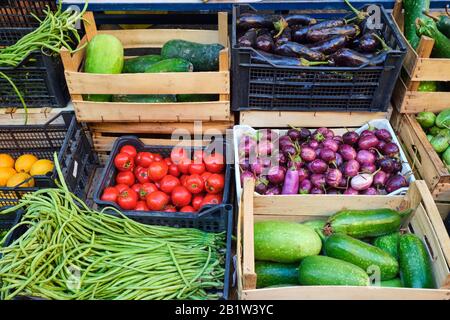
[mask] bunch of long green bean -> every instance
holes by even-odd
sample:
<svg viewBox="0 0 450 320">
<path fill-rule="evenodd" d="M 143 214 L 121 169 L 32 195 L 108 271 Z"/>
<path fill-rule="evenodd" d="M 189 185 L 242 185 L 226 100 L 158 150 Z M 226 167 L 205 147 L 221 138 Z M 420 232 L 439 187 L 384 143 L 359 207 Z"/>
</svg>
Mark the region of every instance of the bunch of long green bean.
<svg viewBox="0 0 450 320">
<path fill-rule="evenodd" d="M 0 249 L 0 295 L 2 299 L 11 299 L 19 295 L 23 295 L 55 299 L 218 299 L 217 289 L 223 288 L 224 271 L 223 266 L 223 250 L 225 246 L 225 233 L 208 233 L 195 229 L 175 228 L 140 224 L 123 216 L 119 217 L 92 210 L 67 189 L 55 155 L 55 162 L 62 185 L 56 189 L 44 189 L 26 195 L 17 206 L 1 212 L 6 213 L 21 209 L 25 210 L 22 220 L 15 228 L 27 226 L 26 232 L 7 247 Z"/>
<path fill-rule="evenodd" d="M 46 19 L 42 20 L 32 14 L 40 23 L 39 27 L 32 32 L 23 37 L 11 46 L 0 49 L 0 67 L 16 67 L 34 51 L 41 51 L 45 54 L 58 54 L 63 47 L 67 48 L 72 53 L 76 51 L 71 48 L 72 43 L 78 44 L 80 41 L 80 37 L 75 27 L 77 22 L 81 21 L 83 15 L 87 7 L 87 1 L 81 13 L 70 10 L 62 11 L 61 1 L 56 12 L 52 12 L 48 7 L 44 11 L 46 14 Z M 0 76 L 8 81 L 19 98 L 25 110 L 26 114 L 25 125 L 27 121 L 27 107 L 22 95 L 12 80 L 4 73 L 0 71 Z"/>
</svg>

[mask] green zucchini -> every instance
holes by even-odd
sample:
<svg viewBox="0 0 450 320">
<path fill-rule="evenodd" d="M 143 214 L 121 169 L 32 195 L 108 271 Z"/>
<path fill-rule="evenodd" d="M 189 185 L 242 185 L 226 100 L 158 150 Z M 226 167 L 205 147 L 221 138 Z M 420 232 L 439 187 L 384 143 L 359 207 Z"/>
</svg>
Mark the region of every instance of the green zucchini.
<svg viewBox="0 0 450 320">
<path fill-rule="evenodd" d="M 325 256 L 310 256 L 302 260 L 299 267 L 299 283 L 302 285 L 318 286 L 323 285 L 336 285 L 359 286 L 369 286 L 369 278 L 365 271 L 359 267 L 348 262 Z"/>
<path fill-rule="evenodd" d="M 436 118 L 436 115 L 432 112 L 419 112 L 417 116 L 416 115 L 416 119 L 421 126 L 426 129 L 426 128 L 430 128 L 434 126 Z"/>
<path fill-rule="evenodd" d="M 450 147 L 448 147 L 443 153 L 442 155 L 442 159 L 445 165 L 450 166 Z"/>
<path fill-rule="evenodd" d="M 165 59 L 172 58 L 181 58 L 191 62 L 193 65 L 195 71 L 219 71 L 219 57 L 220 51 L 225 48 L 219 44 L 203 44 L 182 40 L 170 40 L 162 46 L 161 54 Z"/>
<path fill-rule="evenodd" d="M 419 27 L 417 31 L 418 34 L 427 36 L 435 40 L 432 52 L 432 56 L 438 58 L 450 58 L 450 39 L 448 38 L 442 33 L 438 30 L 436 24 L 433 20 L 429 19 L 423 20 L 419 19 L 418 21 Z"/>
<path fill-rule="evenodd" d="M 434 20 L 439 31 L 443 33 L 446 37 L 450 38 L 450 16 L 448 10 L 448 6 L 446 9 L 446 14 L 443 14 L 438 17 L 435 17 L 429 14 L 430 13 L 425 13 L 425 15 Z"/>
<path fill-rule="evenodd" d="M 399 243 L 399 253 L 400 271 L 401 277 L 405 287 L 414 288 L 435 288 L 436 286 L 433 274 L 430 258 L 424 244 L 420 238 L 413 234 L 405 234 L 400 236 Z"/>
<path fill-rule="evenodd" d="M 442 111 L 437 115 L 436 120 L 436 126 L 440 128 L 450 129 L 450 108 Z"/>
<path fill-rule="evenodd" d="M 276 285 L 280 285 L 288 283 L 298 285 L 298 264 L 284 264 L 272 262 L 260 261 L 255 261 L 255 271 L 257 275 L 257 288 L 261 288 Z"/>
<path fill-rule="evenodd" d="M 321 219 L 313 219 L 315 220 L 310 220 L 302 223 L 302 224 L 310 227 L 318 234 L 322 241 L 322 243 L 325 239 L 325 236 L 323 232 L 323 229 L 325 225 L 326 221 L 327 220 Z"/>
<path fill-rule="evenodd" d="M 380 287 L 404 287 L 401 279 L 399 278 L 394 278 L 394 279 L 382 281 L 379 282 Z M 375 286 L 374 284 L 373 286 Z"/>
<path fill-rule="evenodd" d="M 219 95 L 213 94 L 180 94 L 176 96 L 178 102 L 199 102 L 218 101 L 219 99 Z"/>
<path fill-rule="evenodd" d="M 431 140 L 435 137 L 429 134 L 426 135 L 428 141 L 431 142 Z"/>
<path fill-rule="evenodd" d="M 448 136 L 441 133 L 439 133 L 439 134 L 433 137 L 430 142 L 434 150 L 438 153 L 444 152 L 449 146 L 449 140 Z"/>
<path fill-rule="evenodd" d="M 171 103 L 176 102 L 176 100 L 175 95 L 153 95 L 138 94 L 134 95 L 115 95 L 112 97 L 112 101 L 115 102 L 120 102 L 141 103 Z"/>
<path fill-rule="evenodd" d="M 420 84 L 417 90 L 417 91 L 422 92 L 434 92 L 438 91 L 438 83 L 435 81 L 422 81 L 424 82 L 420 82 Z"/>
<path fill-rule="evenodd" d="M 424 11 L 428 11 L 430 6 L 430 0 L 403 0 L 404 16 L 404 34 L 407 40 L 411 45 L 415 49 L 418 45 L 421 37 L 417 35 L 416 30 L 416 19 L 421 18 L 427 18 L 423 13 Z"/>
<path fill-rule="evenodd" d="M 174 72 L 192 72 L 193 70 L 193 65 L 189 61 L 182 59 L 176 58 L 172 58 L 174 59 L 167 59 L 157 62 L 145 69 L 145 73 L 153 73 Z"/>
<path fill-rule="evenodd" d="M 408 210 L 404 212 L 400 212 L 387 208 L 380 208 L 382 209 L 362 210 L 342 210 L 332 215 L 327 221 L 324 231 L 325 235 L 329 235 L 335 233 L 343 233 L 356 238 L 375 237 L 398 231 L 401 225 L 403 218 L 408 216 L 413 210 Z"/>
<path fill-rule="evenodd" d="M 433 136 L 434 136 L 438 135 L 441 131 L 442 129 L 436 126 L 432 126 L 434 127 L 429 128 L 428 133 Z"/>
<path fill-rule="evenodd" d="M 330 257 L 336 258 L 353 264 L 365 270 L 369 275 L 376 271 L 374 268 L 379 268 L 380 280 L 389 280 L 394 278 L 398 275 L 399 268 L 397 260 L 389 254 L 377 247 L 343 234 L 334 234 L 326 239 L 324 247 L 325 254 Z"/>
<path fill-rule="evenodd" d="M 374 245 L 382 250 L 386 252 L 396 259 L 398 260 L 398 245 L 400 234 L 400 232 L 396 232 L 390 234 L 378 237 L 374 240 Z"/>
<path fill-rule="evenodd" d="M 146 69 L 157 62 L 161 61 L 162 59 L 160 55 L 144 55 L 146 56 L 135 57 L 137 58 L 126 59 L 124 62 L 122 73 L 144 73 Z"/>
</svg>

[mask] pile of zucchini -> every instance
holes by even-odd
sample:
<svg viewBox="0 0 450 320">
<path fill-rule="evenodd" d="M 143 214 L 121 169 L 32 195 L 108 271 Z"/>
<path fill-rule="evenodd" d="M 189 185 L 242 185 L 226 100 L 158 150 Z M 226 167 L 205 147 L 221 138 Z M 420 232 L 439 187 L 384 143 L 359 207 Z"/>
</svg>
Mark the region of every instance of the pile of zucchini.
<svg viewBox="0 0 450 320">
<path fill-rule="evenodd" d="M 336 213 L 327 220 L 313 220 L 302 223 L 269 220 L 255 223 L 254 228 L 255 271 L 257 275 L 257 288 L 304 285 L 309 286 L 331 285 L 430 288 L 436 287 L 428 251 L 420 238 L 400 228 L 404 220 L 411 214 L 412 210 L 400 212 L 385 208 L 372 210 L 344 210 Z"/>
<path fill-rule="evenodd" d="M 433 148 L 440 156 L 444 163 L 447 167 L 450 174 L 450 108 L 442 111 L 436 116 L 433 112 L 421 112 L 417 114 L 416 119 L 426 133 L 428 141 L 430 142 Z"/>
</svg>

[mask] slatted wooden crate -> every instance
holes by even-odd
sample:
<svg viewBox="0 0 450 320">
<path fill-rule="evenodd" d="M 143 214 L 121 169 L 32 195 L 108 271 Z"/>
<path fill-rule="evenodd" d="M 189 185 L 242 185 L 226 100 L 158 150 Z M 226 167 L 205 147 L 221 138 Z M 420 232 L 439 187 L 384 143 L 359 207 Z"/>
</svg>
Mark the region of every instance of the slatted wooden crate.
<svg viewBox="0 0 450 320">
<path fill-rule="evenodd" d="M 403 76 L 399 77 L 395 87 L 392 99 L 394 106 L 402 113 L 417 113 L 421 111 L 431 111 L 435 112 L 449 107 L 448 103 L 450 100 L 450 92 L 421 92 L 417 91 L 421 81 L 450 81 L 450 59 L 445 59 L 429 58 L 434 45 L 434 40 L 426 36 L 422 36 L 418 49 L 414 50 L 408 42 L 407 45 L 407 53 L 403 63 Z M 397 0 L 396 4 L 392 13 L 395 21 L 400 29 L 403 30 L 402 0 Z M 432 12 L 433 15 L 443 14 L 445 12 Z"/>
<path fill-rule="evenodd" d="M 28 108 L 28 116 L 23 108 L 0 108 L 0 125 L 24 125 L 27 117 L 27 124 L 32 125 L 37 125 L 44 124 L 61 112 L 64 111 L 73 111 L 73 107 L 70 103 L 66 108 L 52 108 L 48 107 L 36 108 Z"/>
<path fill-rule="evenodd" d="M 92 12 L 87 12 L 85 16 L 85 23 L 86 35 L 80 43 L 79 47 L 83 46 L 97 34 L 110 34 L 116 36 L 122 43 L 125 49 L 150 48 L 160 48 L 168 41 L 172 39 L 180 39 L 203 43 L 221 43 L 225 48 L 220 52 L 219 61 L 219 71 L 213 72 L 144 73 L 130 74 L 90 74 L 82 72 L 86 49 L 84 48 L 72 55 L 66 50 L 61 50 L 61 56 L 64 64 L 65 74 L 77 117 L 78 121 L 93 122 L 184 122 L 199 120 L 206 121 L 230 121 L 231 117 L 230 106 L 230 73 L 227 13 L 218 13 L 218 30 L 151 29 L 117 30 L 97 30 Z M 219 101 L 201 102 L 171 103 L 139 103 L 97 102 L 87 101 L 83 98 L 83 94 L 219 94 Z"/>
<path fill-rule="evenodd" d="M 450 241 L 436 207 L 424 181 L 415 181 L 406 195 L 389 197 L 372 196 L 370 201 L 360 196 L 349 196 L 345 197 L 332 195 L 324 196 L 306 195 L 302 197 L 283 196 L 279 197 L 265 196 L 253 196 L 254 181 L 247 180 L 244 187 L 238 222 L 237 257 L 238 294 L 240 299 L 247 300 L 259 299 L 263 300 L 290 299 L 302 300 L 319 299 L 362 299 L 366 300 L 383 299 L 443 299 L 450 300 Z M 433 270 L 436 282 L 440 289 L 420 289 L 375 287 L 333 286 L 298 286 L 256 289 L 257 274 L 255 273 L 254 258 L 253 226 L 255 221 L 266 220 L 282 220 L 300 222 L 320 218 L 325 218 L 342 209 L 371 209 L 385 207 L 400 210 L 413 208 L 414 212 L 407 226 L 426 243 L 431 256 Z"/>
</svg>

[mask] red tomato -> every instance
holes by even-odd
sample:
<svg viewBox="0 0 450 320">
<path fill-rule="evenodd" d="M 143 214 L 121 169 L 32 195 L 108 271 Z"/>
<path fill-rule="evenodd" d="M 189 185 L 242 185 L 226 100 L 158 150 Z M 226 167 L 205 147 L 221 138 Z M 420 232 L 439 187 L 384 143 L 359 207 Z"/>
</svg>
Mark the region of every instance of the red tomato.
<svg viewBox="0 0 450 320">
<path fill-rule="evenodd" d="M 130 145 L 125 145 L 120 149 L 120 153 L 126 153 L 130 155 L 133 159 L 136 157 L 137 153 L 136 148 L 134 146 Z"/>
<path fill-rule="evenodd" d="M 164 160 L 167 164 L 169 167 L 173 164 L 172 160 L 169 158 L 164 158 Z"/>
<path fill-rule="evenodd" d="M 204 195 L 202 194 L 198 194 L 193 197 L 192 204 L 193 208 L 197 211 L 201 208 L 201 205 L 203 201 L 204 197 Z"/>
<path fill-rule="evenodd" d="M 207 194 L 204 198 L 201 204 L 201 208 L 202 207 L 206 205 L 211 205 L 209 204 L 215 205 L 220 204 L 222 201 L 222 195 L 214 194 Z"/>
<path fill-rule="evenodd" d="M 134 173 L 136 177 L 136 178 L 141 184 L 150 182 L 150 179 L 148 175 L 148 168 L 142 167 L 140 166 L 135 168 Z"/>
<path fill-rule="evenodd" d="M 168 194 L 171 194 L 174 188 L 177 186 L 181 185 L 181 184 L 178 178 L 175 177 L 170 175 L 167 175 L 163 177 L 160 182 L 160 190 Z"/>
<path fill-rule="evenodd" d="M 138 201 L 134 210 L 137 211 L 149 211 L 149 209 L 146 203 L 147 202 L 140 200 L 142 201 Z"/>
<path fill-rule="evenodd" d="M 152 153 L 148 152 L 139 152 L 136 157 L 136 163 L 137 165 L 142 167 L 147 168 L 154 159 L 154 155 Z"/>
<path fill-rule="evenodd" d="M 206 169 L 205 165 L 203 163 L 197 164 L 194 163 L 189 166 L 189 172 L 191 175 L 196 174 L 200 175 L 204 173 Z"/>
<path fill-rule="evenodd" d="M 168 165 L 163 161 L 155 161 L 150 164 L 150 165 L 148 169 L 148 175 L 151 181 L 158 181 L 162 179 L 163 177 L 167 175 L 168 171 Z"/>
<path fill-rule="evenodd" d="M 171 205 L 167 205 L 163 211 L 166 212 L 177 212 L 176 208 L 174 207 L 176 206 Z"/>
<path fill-rule="evenodd" d="M 159 211 L 163 210 L 168 203 L 169 203 L 170 197 L 165 193 L 161 191 L 156 191 L 147 195 L 146 202 L 149 209 L 153 211 Z"/>
<path fill-rule="evenodd" d="M 183 175 L 179 178 L 181 185 L 185 186 L 187 178 L 190 176 L 187 175 Z"/>
<path fill-rule="evenodd" d="M 179 177 L 181 173 L 180 172 L 177 165 L 175 164 L 171 164 L 169 167 L 169 174 L 176 177 Z"/>
<path fill-rule="evenodd" d="M 156 185 L 152 183 L 144 183 L 142 185 L 140 193 L 142 200 L 145 200 L 148 194 L 152 193 L 156 191 L 158 191 L 158 189 Z"/>
<path fill-rule="evenodd" d="M 195 164 L 199 164 L 203 163 L 203 159 L 204 155 L 202 150 L 195 150 L 193 156 L 193 160 Z"/>
<path fill-rule="evenodd" d="M 138 195 L 133 189 L 129 188 L 119 194 L 117 203 L 118 203 L 121 208 L 125 210 L 133 210 L 136 206 L 138 199 Z"/>
<path fill-rule="evenodd" d="M 160 189 L 160 182 L 159 181 L 155 181 L 154 183 L 158 190 Z"/>
<path fill-rule="evenodd" d="M 138 183 L 133 185 L 132 184 L 131 189 L 133 189 L 136 193 L 137 191 L 139 198 L 140 196 L 140 194 L 142 186 L 142 185 Z"/>
<path fill-rule="evenodd" d="M 116 179 L 115 179 L 117 184 L 124 184 L 130 187 L 135 183 L 135 178 L 134 174 L 130 171 L 125 171 L 123 172 L 119 172 L 116 177 Z"/>
<path fill-rule="evenodd" d="M 193 207 L 188 205 L 189 206 L 185 206 L 179 210 L 181 211 L 179 212 L 188 212 L 192 213 L 196 211 Z"/>
<path fill-rule="evenodd" d="M 101 197 L 101 200 L 104 201 L 112 202 L 116 202 L 119 192 L 115 187 L 108 187 L 106 188 L 105 188 Z"/>
<path fill-rule="evenodd" d="M 213 194 L 217 194 L 221 192 L 223 190 L 225 181 L 224 180 L 224 176 L 221 174 L 213 174 L 208 177 L 208 178 L 205 183 L 205 190 L 209 193 Z"/>
<path fill-rule="evenodd" d="M 189 168 L 191 164 L 191 160 L 186 158 L 179 160 L 178 167 L 179 171 L 183 174 L 188 174 L 189 172 Z"/>
<path fill-rule="evenodd" d="M 154 161 L 158 161 L 156 162 L 160 161 L 163 161 L 163 157 L 159 154 L 154 154 Z"/>
<path fill-rule="evenodd" d="M 115 187 L 119 193 L 120 193 L 127 189 L 128 188 L 130 187 L 124 184 L 117 184 Z"/>
<path fill-rule="evenodd" d="M 187 178 L 184 185 L 188 190 L 190 192 L 193 194 L 197 194 L 202 192 L 204 188 L 204 182 L 201 176 L 197 174 L 193 174 Z"/>
<path fill-rule="evenodd" d="M 206 182 L 206 181 L 212 173 L 208 172 L 203 172 L 205 173 L 201 174 L 201 176 L 204 182 Z"/>
<path fill-rule="evenodd" d="M 172 203 L 177 207 L 182 207 L 186 206 L 190 204 L 192 198 L 192 194 L 188 191 L 186 187 L 182 186 L 178 186 L 173 189 L 171 196 Z"/>
<path fill-rule="evenodd" d="M 181 147 L 174 147 L 171 152 L 170 158 L 174 164 L 178 164 L 182 159 L 187 159 L 188 157 L 188 153 L 186 149 Z"/>
<path fill-rule="evenodd" d="M 223 171 L 224 165 L 224 160 L 223 155 L 222 155 L 218 153 L 215 153 L 204 157 L 204 162 L 206 166 L 206 170 L 212 173 L 220 173 Z"/>
<path fill-rule="evenodd" d="M 132 171 L 134 167 L 134 161 L 132 157 L 127 153 L 123 152 L 124 153 L 119 153 L 115 156 L 114 163 L 116 168 L 120 171 Z"/>
</svg>

